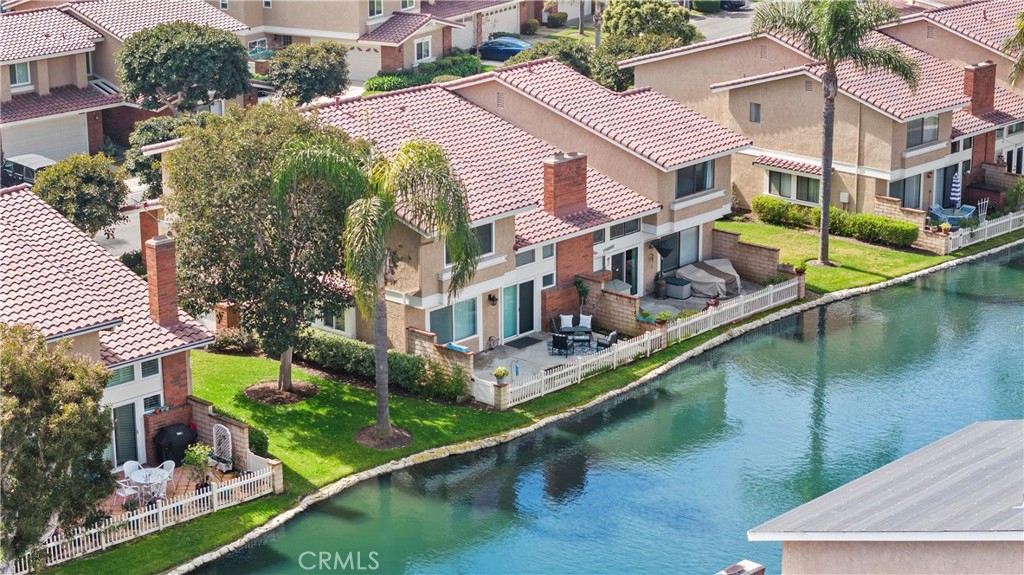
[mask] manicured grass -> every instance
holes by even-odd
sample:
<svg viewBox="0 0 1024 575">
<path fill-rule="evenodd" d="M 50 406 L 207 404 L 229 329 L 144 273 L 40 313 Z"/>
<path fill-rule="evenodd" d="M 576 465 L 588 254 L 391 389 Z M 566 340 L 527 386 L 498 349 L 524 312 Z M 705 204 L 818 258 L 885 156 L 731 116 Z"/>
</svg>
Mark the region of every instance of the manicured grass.
<svg viewBox="0 0 1024 575">
<path fill-rule="evenodd" d="M 271 455 L 283 461 L 287 493 L 258 500 L 210 515 L 109 551 L 54 569 L 60 573 L 76 574 L 107 573 L 153 573 L 168 569 L 238 538 L 296 503 L 298 499 L 319 487 L 355 472 L 429 448 L 488 436 L 531 423 L 529 416 L 513 412 L 498 413 L 395 396 L 391 397 L 391 413 L 394 423 L 411 431 L 414 439 L 409 447 L 392 451 L 376 451 L 358 445 L 353 438 L 356 431 L 373 423 L 375 411 L 373 392 L 322 379 L 296 368 L 295 380 L 315 383 L 321 390 L 316 396 L 301 403 L 284 406 L 266 406 L 248 399 L 242 391 L 249 385 L 276 378 L 277 362 L 266 359 L 194 352 L 192 358 L 194 394 L 214 403 L 218 412 L 243 420 L 264 430 L 269 438 Z"/>
<path fill-rule="evenodd" d="M 595 36 L 594 29 L 590 26 L 585 27 L 583 36 L 579 35 L 577 26 L 567 26 L 567 27 L 554 34 L 547 36 L 550 38 L 561 38 L 565 37 L 587 42 L 591 44 L 595 43 Z"/>
<path fill-rule="evenodd" d="M 981 243 L 972 245 L 953 252 L 953 255 L 957 257 L 963 257 L 972 255 L 1010 243 L 1024 238 L 1024 228 L 986 241 Z"/>
<path fill-rule="evenodd" d="M 866 245 L 833 236 L 830 240 L 830 258 L 840 267 L 826 268 L 807 266 L 807 288 L 822 293 L 869 285 L 933 266 L 954 258 L 954 256 L 941 256 L 918 252 L 905 251 L 878 246 Z M 755 222 L 716 222 L 716 228 L 741 234 L 741 241 L 780 248 L 780 260 L 798 264 L 818 258 L 818 238 L 816 234 Z"/>
</svg>

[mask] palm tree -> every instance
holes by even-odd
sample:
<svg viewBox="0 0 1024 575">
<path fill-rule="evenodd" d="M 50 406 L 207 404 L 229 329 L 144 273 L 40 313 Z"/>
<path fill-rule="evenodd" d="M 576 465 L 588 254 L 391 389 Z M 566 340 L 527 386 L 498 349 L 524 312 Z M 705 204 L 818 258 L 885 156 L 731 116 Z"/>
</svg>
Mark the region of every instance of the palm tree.
<svg viewBox="0 0 1024 575">
<path fill-rule="evenodd" d="M 751 35 L 771 34 L 789 37 L 801 46 L 802 51 L 825 66 L 822 82 L 824 101 L 823 119 L 821 209 L 819 260 L 820 265 L 831 265 L 828 258 L 829 218 L 835 111 L 835 99 L 838 92 L 837 67 L 848 62 L 864 70 L 879 70 L 892 73 L 915 89 L 919 79 L 917 63 L 894 46 L 864 46 L 864 39 L 881 25 L 898 19 L 898 12 L 885 0 L 806 0 L 801 2 L 772 2 L 761 6 L 753 18 Z"/>
<path fill-rule="evenodd" d="M 346 248 L 346 275 L 359 312 L 373 322 L 376 394 L 376 423 L 374 433 L 379 440 L 392 437 L 388 399 L 388 341 L 385 287 L 392 279 L 397 255 L 390 244 L 391 230 L 400 216 L 421 231 L 443 237 L 452 267 L 448 296 L 453 297 L 471 282 L 480 250 L 470 217 L 464 186 L 452 169 L 442 149 L 435 144 L 422 141 L 409 141 L 402 144 L 392 159 L 376 156 L 369 149 L 365 158 L 366 182 L 363 194 L 348 207 L 343 237 Z"/>
<path fill-rule="evenodd" d="M 1008 80 L 1012 86 L 1016 86 L 1019 80 L 1024 78 L 1024 13 L 1020 13 L 1016 18 L 1016 29 L 1014 33 L 1006 38 L 1002 47 L 1005 52 L 1017 54 L 1017 58 L 1013 64 L 1008 74 Z"/>
</svg>

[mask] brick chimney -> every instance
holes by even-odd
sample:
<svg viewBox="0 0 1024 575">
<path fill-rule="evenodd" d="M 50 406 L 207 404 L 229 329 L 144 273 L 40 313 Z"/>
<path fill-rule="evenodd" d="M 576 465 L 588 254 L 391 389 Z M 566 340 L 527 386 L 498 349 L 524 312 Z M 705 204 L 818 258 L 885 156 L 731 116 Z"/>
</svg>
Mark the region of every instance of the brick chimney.
<svg viewBox="0 0 1024 575">
<path fill-rule="evenodd" d="M 558 153 L 554 157 L 544 160 L 544 186 L 543 209 L 559 217 L 587 209 L 586 194 L 587 162 L 585 154 L 577 153 L 564 154 Z"/>
<path fill-rule="evenodd" d="M 989 60 L 965 68 L 964 79 L 964 93 L 972 100 L 967 108 L 968 113 L 975 115 L 981 115 L 994 110 L 994 97 L 996 73 L 996 64 Z"/>
<path fill-rule="evenodd" d="M 175 247 L 174 240 L 163 235 L 159 235 L 148 240 L 144 245 L 147 274 L 150 316 L 162 326 L 169 326 L 178 322 L 178 312 L 176 278 Z"/>
</svg>

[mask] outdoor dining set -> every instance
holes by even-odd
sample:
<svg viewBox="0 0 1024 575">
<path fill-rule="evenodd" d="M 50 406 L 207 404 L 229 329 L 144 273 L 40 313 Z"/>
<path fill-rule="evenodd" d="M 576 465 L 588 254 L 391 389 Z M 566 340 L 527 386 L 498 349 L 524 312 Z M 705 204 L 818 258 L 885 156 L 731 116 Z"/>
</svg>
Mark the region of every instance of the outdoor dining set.
<svg viewBox="0 0 1024 575">
<path fill-rule="evenodd" d="M 563 355 L 584 354 L 613 346 L 618 340 L 618 333 L 614 331 L 605 336 L 598 336 L 595 341 L 592 326 L 592 316 L 582 314 L 578 316 L 570 315 L 562 315 L 551 318 L 552 328 L 552 336 L 548 343 L 548 351 L 550 355 Z"/>
<path fill-rule="evenodd" d="M 169 485 L 173 479 L 175 464 L 174 460 L 166 460 L 159 467 L 144 468 L 136 461 L 126 461 L 122 468 L 124 478 L 117 480 L 118 487 L 115 492 L 115 496 L 121 499 L 122 503 L 126 504 L 133 499 L 137 500 L 141 505 L 147 504 L 159 499 L 166 499 Z"/>
</svg>

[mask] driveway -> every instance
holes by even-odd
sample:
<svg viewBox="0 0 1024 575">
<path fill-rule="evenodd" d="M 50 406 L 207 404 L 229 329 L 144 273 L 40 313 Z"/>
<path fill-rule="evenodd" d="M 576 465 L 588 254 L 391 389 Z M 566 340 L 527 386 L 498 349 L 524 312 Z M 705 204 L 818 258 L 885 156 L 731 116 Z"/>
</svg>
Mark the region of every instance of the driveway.
<svg viewBox="0 0 1024 575">
<path fill-rule="evenodd" d="M 691 22 L 699 29 L 708 41 L 734 35 L 749 33 L 752 19 L 755 10 L 753 6 L 749 5 L 738 11 L 722 11 L 713 14 L 703 15 L 691 14 Z"/>
</svg>

